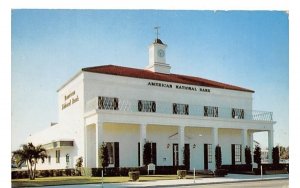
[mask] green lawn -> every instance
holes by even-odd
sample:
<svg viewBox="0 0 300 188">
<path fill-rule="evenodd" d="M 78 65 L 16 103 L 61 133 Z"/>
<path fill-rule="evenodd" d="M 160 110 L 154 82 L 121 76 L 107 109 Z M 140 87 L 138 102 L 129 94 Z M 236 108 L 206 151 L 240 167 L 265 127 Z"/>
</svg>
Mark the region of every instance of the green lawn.
<svg viewBox="0 0 300 188">
<path fill-rule="evenodd" d="M 90 177 L 76 176 L 73 176 L 69 177 L 56 177 L 38 178 L 34 179 L 36 180 L 22 179 L 13 179 L 12 182 L 12 187 L 22 187 L 29 186 L 33 187 L 40 186 L 59 185 L 78 184 L 99 183 L 101 182 L 101 177 Z M 142 175 L 144 176 L 140 176 L 139 181 L 149 181 L 162 180 L 166 180 L 177 179 L 177 175 L 152 175 L 146 176 L 148 175 Z M 128 176 L 121 176 L 119 177 L 104 177 L 104 183 L 119 183 L 126 182 L 130 181 Z"/>
</svg>

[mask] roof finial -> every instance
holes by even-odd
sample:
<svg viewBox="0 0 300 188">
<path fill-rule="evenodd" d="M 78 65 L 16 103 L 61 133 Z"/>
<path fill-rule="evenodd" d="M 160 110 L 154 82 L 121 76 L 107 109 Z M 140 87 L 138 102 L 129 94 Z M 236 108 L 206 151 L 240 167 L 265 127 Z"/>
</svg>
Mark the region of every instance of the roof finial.
<svg viewBox="0 0 300 188">
<path fill-rule="evenodd" d="M 160 26 L 157 26 L 153 28 L 156 30 L 156 39 L 158 39 L 159 32 Z"/>
</svg>

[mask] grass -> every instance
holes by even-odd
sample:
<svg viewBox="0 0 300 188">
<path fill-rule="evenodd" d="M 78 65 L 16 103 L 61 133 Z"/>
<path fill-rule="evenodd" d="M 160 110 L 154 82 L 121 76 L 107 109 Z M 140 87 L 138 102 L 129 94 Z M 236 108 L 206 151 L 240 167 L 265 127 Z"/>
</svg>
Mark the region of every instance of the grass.
<svg viewBox="0 0 300 188">
<path fill-rule="evenodd" d="M 69 177 L 56 177 L 36 178 L 35 180 L 23 179 L 13 179 L 12 182 L 12 187 L 34 187 L 40 186 L 61 185 L 82 184 L 101 183 L 101 177 L 93 177 L 75 176 L 71 176 Z M 139 179 L 140 182 L 147 181 L 164 180 L 168 180 L 177 179 L 176 175 L 142 175 Z M 104 177 L 103 182 L 106 183 L 122 183 L 130 181 L 128 176 L 117 176 L 115 177 Z"/>
</svg>

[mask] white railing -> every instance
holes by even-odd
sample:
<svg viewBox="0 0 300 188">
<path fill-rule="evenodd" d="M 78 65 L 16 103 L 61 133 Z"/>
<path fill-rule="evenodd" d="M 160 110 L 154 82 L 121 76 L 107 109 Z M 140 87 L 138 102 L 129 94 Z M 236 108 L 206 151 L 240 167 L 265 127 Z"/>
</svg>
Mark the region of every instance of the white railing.
<svg viewBox="0 0 300 188">
<path fill-rule="evenodd" d="M 253 110 L 249 110 L 238 108 L 230 108 L 218 107 L 217 114 L 213 115 L 217 117 L 211 117 L 209 112 L 206 116 L 205 111 L 205 105 L 197 105 L 189 104 L 188 111 L 189 109 L 188 115 L 193 116 L 213 118 L 238 119 L 262 121 L 273 121 L 273 113 L 271 112 Z M 138 104 L 138 100 L 122 99 L 118 99 L 118 103 L 117 108 L 112 109 L 110 103 L 103 102 L 100 109 L 99 104 L 98 97 L 87 102 L 85 109 L 86 112 L 97 109 L 106 110 L 122 111 L 129 112 L 147 113 L 168 114 L 173 114 L 173 103 L 160 101 L 156 101 L 156 108 L 155 112 L 145 112 L 139 111 Z M 175 114 L 178 115 L 180 114 Z"/>
</svg>

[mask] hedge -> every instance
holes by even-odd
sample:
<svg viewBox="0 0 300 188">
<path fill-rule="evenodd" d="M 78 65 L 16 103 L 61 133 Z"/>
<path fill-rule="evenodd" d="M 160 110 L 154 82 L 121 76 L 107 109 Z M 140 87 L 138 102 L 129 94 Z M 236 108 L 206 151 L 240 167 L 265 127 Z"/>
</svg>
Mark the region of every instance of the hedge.
<svg viewBox="0 0 300 188">
<path fill-rule="evenodd" d="M 147 175 L 147 168 L 145 167 L 111 167 L 105 169 L 104 176 L 128 176 L 128 172 L 135 171 L 139 171 L 141 176 L 142 175 Z M 46 177 L 65 176 L 77 176 L 78 174 L 75 169 L 54 169 L 52 170 L 37 170 L 36 173 L 36 177 Z M 183 170 L 186 168 L 183 166 L 156 166 L 155 174 L 162 174 L 160 175 L 173 174 L 173 175 L 177 174 L 177 170 Z M 89 168 L 81 167 L 81 175 L 84 176 L 97 177 L 101 177 L 102 173 L 102 168 Z M 18 171 L 12 171 L 12 179 L 28 178 L 28 171 L 26 170 L 22 170 Z"/>
<path fill-rule="evenodd" d="M 64 176 L 75 176 L 75 169 L 55 169 L 53 170 L 36 170 L 36 177 L 47 177 Z M 14 179 L 29 178 L 27 170 L 19 170 L 17 171 L 12 171 L 11 174 L 11 178 Z"/>
</svg>

